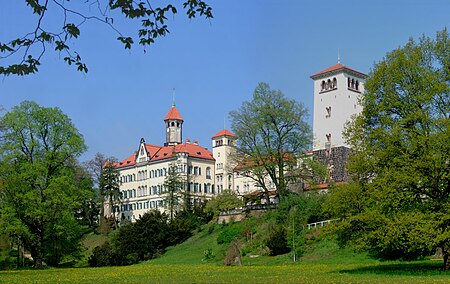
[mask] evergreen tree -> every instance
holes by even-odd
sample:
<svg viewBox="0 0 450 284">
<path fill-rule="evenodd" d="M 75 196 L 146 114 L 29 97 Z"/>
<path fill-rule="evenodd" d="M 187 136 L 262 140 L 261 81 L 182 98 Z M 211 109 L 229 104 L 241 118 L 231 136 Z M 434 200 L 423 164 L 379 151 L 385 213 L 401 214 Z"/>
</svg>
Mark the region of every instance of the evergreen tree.
<svg viewBox="0 0 450 284">
<path fill-rule="evenodd" d="M 106 201 L 110 211 L 114 220 L 114 225 L 117 230 L 117 224 L 116 213 L 120 204 L 122 197 L 120 190 L 120 179 L 119 172 L 111 162 L 108 162 L 103 168 L 103 170 L 100 176 L 99 187 L 102 198 Z"/>
<path fill-rule="evenodd" d="M 164 207 L 169 211 L 169 216 L 170 220 L 173 220 L 175 214 L 180 207 L 180 203 L 185 201 L 180 199 L 183 197 L 183 191 L 182 189 L 184 184 L 183 179 L 175 163 L 169 165 L 168 174 L 165 179 L 164 184 L 164 190 L 162 194 Z"/>
</svg>

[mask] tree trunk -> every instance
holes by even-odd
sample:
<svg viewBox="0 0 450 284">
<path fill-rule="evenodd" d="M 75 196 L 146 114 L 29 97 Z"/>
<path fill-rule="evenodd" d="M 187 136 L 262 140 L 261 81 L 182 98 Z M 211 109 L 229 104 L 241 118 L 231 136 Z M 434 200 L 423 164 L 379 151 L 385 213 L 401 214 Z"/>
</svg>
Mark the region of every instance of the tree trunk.
<svg viewBox="0 0 450 284">
<path fill-rule="evenodd" d="M 450 266 L 449 268 L 450 265 L 448 261 L 449 255 L 448 251 L 443 245 L 442 247 L 442 252 L 444 264 L 443 266 L 443 270 L 445 271 L 449 270 Z"/>
</svg>

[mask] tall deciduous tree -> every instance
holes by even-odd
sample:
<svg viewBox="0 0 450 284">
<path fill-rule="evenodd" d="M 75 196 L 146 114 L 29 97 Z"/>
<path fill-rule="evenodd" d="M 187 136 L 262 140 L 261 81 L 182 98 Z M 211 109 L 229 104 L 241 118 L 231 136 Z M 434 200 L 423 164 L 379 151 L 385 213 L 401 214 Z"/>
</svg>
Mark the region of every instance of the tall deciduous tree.
<svg viewBox="0 0 450 284">
<path fill-rule="evenodd" d="M 357 204 L 364 200 L 364 208 L 353 211 L 343 222 L 340 230 L 343 241 L 348 240 L 370 250 L 374 255 L 384 258 L 414 258 L 434 252 L 436 246 L 443 249 L 445 269 L 449 266 L 448 259 L 450 248 L 450 160 L 450 145 L 448 141 L 450 134 L 450 42 L 448 31 L 438 32 L 435 40 L 424 36 L 417 42 L 412 39 L 404 46 L 387 54 L 385 58 L 375 65 L 366 82 L 365 88 L 366 92 L 362 100 L 364 110 L 351 124 L 347 130 L 348 139 L 354 150 L 348 169 L 355 177 L 357 187 L 352 188 L 352 192 L 359 192 L 360 200 L 353 199 Z M 341 197 L 351 196 L 340 192 Z"/>
<path fill-rule="evenodd" d="M 81 230 L 75 216 L 80 207 L 80 200 L 82 196 L 88 198 L 89 190 L 85 186 L 81 186 L 75 175 L 74 163 L 72 161 L 86 149 L 83 138 L 67 116 L 57 108 L 46 108 L 29 101 L 25 101 L 1 117 L 0 167 L 0 179 L 2 183 L 0 187 L 0 228 L 12 236 L 19 238 L 30 251 L 36 267 L 42 267 L 44 259 L 48 264 L 57 265 L 64 256 L 78 253 Z"/>
<path fill-rule="evenodd" d="M 75 66 L 80 71 L 87 73 L 88 69 L 78 53 L 70 48 L 71 40 L 76 39 L 81 35 L 82 25 L 88 22 L 96 22 L 104 25 L 116 33 L 118 41 L 124 44 L 125 49 L 130 49 L 136 41 L 145 48 L 153 44 L 157 38 L 165 36 L 169 31 L 167 17 L 177 14 L 179 6 L 183 6 L 189 19 L 199 16 L 203 16 L 208 19 L 213 17 L 211 7 L 203 0 L 185 0 L 182 5 L 166 3 L 162 4 L 156 1 L 104 0 L 71 1 L 55 0 L 38 1 L 34 0 L 24 0 L 23 5 L 30 6 L 31 16 L 35 16 L 36 24 L 30 28 L 29 32 L 11 39 L 0 39 L 0 58 L 5 60 L 0 66 L 0 74 L 9 75 L 26 75 L 37 72 L 43 56 L 46 51 L 51 50 L 63 54 L 63 59 L 67 64 Z M 119 22 L 124 18 L 132 21 L 139 20 L 140 24 L 136 29 L 137 35 L 126 35 L 121 32 Z M 55 26 L 50 22 L 59 17 L 61 21 L 60 25 Z"/>
<path fill-rule="evenodd" d="M 107 162 L 104 166 L 102 172 L 100 176 L 99 186 L 101 198 L 106 201 L 110 211 L 114 220 L 115 227 L 117 228 L 116 214 L 119 205 L 121 201 L 122 195 L 120 191 L 120 175 L 118 171 L 112 162 Z"/>
<path fill-rule="evenodd" d="M 311 163 L 312 159 L 305 159 L 305 152 L 310 146 L 312 142 L 311 129 L 306 121 L 308 113 L 306 108 L 300 103 L 294 100 L 286 98 L 281 91 L 271 89 L 267 83 L 259 83 L 254 92 L 252 101 L 245 101 L 238 110 L 230 112 L 232 124 L 232 129 L 238 138 L 236 148 L 235 159 L 243 174 L 254 180 L 264 191 L 269 203 L 269 189 L 268 180 L 273 183 L 278 194 L 283 193 L 291 186 L 310 176 L 310 167 L 305 166 Z"/>
</svg>

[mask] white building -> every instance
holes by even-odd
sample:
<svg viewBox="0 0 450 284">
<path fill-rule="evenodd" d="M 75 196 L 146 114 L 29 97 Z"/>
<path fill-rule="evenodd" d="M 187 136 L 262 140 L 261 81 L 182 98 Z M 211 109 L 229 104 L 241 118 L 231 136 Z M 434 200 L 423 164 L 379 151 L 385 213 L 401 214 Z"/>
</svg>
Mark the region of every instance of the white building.
<svg viewBox="0 0 450 284">
<path fill-rule="evenodd" d="M 347 180 L 347 176 L 344 166 L 348 156 L 349 146 L 345 142 L 343 133 L 346 123 L 350 120 L 353 115 L 359 114 L 362 110 L 359 100 L 360 96 L 364 93 L 364 83 L 367 75 L 338 63 L 309 77 L 314 80 L 314 103 L 313 132 L 314 136 L 313 147 L 313 153 L 315 157 L 324 163 L 327 167 L 331 177 L 335 181 L 343 181 Z"/>
<path fill-rule="evenodd" d="M 234 164 L 232 160 L 231 155 L 234 151 L 234 147 L 236 138 L 234 134 L 228 130 L 224 129 L 216 134 L 212 137 L 212 144 L 213 156 L 216 160 L 215 169 L 215 181 L 216 187 L 218 194 L 224 190 L 231 190 L 235 189 L 233 179 Z"/>
<path fill-rule="evenodd" d="M 114 164 L 119 171 L 121 183 L 120 190 L 123 196 L 122 203 L 119 207 L 119 214 L 120 219 L 135 220 L 151 209 L 166 210 L 163 203 L 164 195 L 164 183 L 170 166 L 176 165 L 179 173 L 183 176 L 185 185 L 183 190 L 189 194 L 191 203 L 212 198 L 215 194 L 214 174 L 215 160 L 211 152 L 205 148 L 200 146 L 195 140 L 192 144 L 189 140 L 182 144 L 182 131 L 183 119 L 174 104 L 164 119 L 166 127 L 166 141 L 163 146 L 148 144 L 142 138 L 137 149 L 133 154 L 121 161 Z"/>
<path fill-rule="evenodd" d="M 166 210 L 163 205 L 164 182 L 170 167 L 175 164 L 185 180 L 185 190 L 191 197 L 191 202 L 208 199 L 225 190 L 232 190 L 241 196 L 254 194 L 263 191 L 253 179 L 243 174 L 242 169 L 236 169 L 236 165 L 230 156 L 233 152 L 236 141 L 236 135 L 225 129 L 212 136 L 212 153 L 199 145 L 195 140 L 192 144 L 188 139 L 183 143 L 183 120 L 177 108 L 173 105 L 164 119 L 166 130 L 166 141 L 163 146 L 148 144 L 142 138 L 139 144 L 138 150 L 124 160 L 115 164 L 120 173 L 121 187 L 123 198 L 118 215 L 123 219 L 134 220 L 150 209 Z M 362 109 L 358 101 L 364 90 L 365 74 L 338 63 L 311 76 L 314 81 L 314 104 L 313 131 L 314 135 L 313 152 L 314 157 L 326 165 L 332 179 L 337 182 L 344 181 L 348 179 L 344 166 L 349 153 L 349 147 L 342 136 L 345 125 L 353 115 L 360 113 Z M 267 183 L 268 189 L 276 189 L 268 178 Z"/>
</svg>

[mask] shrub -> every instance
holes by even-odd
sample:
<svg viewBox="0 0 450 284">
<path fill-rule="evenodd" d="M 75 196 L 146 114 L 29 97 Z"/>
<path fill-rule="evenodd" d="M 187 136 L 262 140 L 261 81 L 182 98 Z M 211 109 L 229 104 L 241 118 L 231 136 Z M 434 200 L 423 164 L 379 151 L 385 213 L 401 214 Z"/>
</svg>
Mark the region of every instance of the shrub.
<svg viewBox="0 0 450 284">
<path fill-rule="evenodd" d="M 277 255 L 286 253 L 290 251 L 287 240 L 287 236 L 286 231 L 283 226 L 278 226 L 280 227 L 275 227 L 271 232 L 267 241 L 267 246 L 270 250 L 270 255 L 274 256 Z"/>
<path fill-rule="evenodd" d="M 233 223 L 228 226 L 224 227 L 224 228 L 217 238 L 217 243 L 220 244 L 227 243 L 225 244 L 230 243 L 236 238 L 240 237 L 245 229 L 244 225 L 240 222 L 235 222 L 237 223 Z"/>
<path fill-rule="evenodd" d="M 239 242 L 236 238 L 235 240 L 233 240 L 227 251 L 227 252 L 226 256 L 224 260 L 224 264 L 227 266 L 234 265 L 242 265 L 241 260 L 241 254 Z"/>
</svg>

